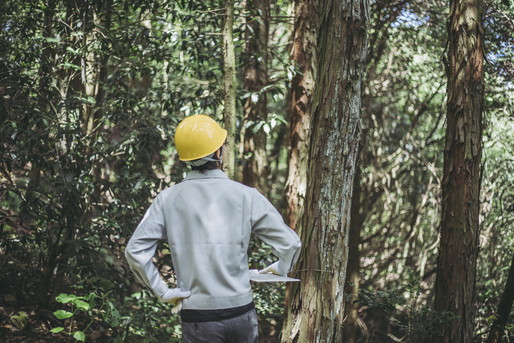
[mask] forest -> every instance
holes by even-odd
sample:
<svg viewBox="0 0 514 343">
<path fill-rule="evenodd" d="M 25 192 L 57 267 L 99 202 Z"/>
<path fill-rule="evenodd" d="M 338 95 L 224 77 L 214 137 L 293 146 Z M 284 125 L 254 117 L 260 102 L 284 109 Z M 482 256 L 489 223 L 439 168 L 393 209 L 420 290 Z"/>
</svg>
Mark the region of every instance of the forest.
<svg viewBox="0 0 514 343">
<path fill-rule="evenodd" d="M 290 276 L 301 279 L 300 283 L 254 283 L 253 288 L 261 342 L 367 342 L 514 342 L 514 4 L 512 0 L 223 0 L 1 0 L 0 13 L 0 342 L 181 342 L 180 317 L 135 280 L 124 256 L 126 244 L 156 194 L 182 180 L 190 167 L 179 161 L 172 136 L 180 120 L 194 114 L 208 114 L 228 131 L 222 169 L 233 179 L 258 190 L 271 201 L 302 241 L 301 255 Z M 249 251 L 251 269 L 260 269 L 276 260 L 270 246 L 252 239 Z M 161 242 L 153 259 L 164 279 L 172 284 L 174 273 L 168 243 Z"/>
</svg>

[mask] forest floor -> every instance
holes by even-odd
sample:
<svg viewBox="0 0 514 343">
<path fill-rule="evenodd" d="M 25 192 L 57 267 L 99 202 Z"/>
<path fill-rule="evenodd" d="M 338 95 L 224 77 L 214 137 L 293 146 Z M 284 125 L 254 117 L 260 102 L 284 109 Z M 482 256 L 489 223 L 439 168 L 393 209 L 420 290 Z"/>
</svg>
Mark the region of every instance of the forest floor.
<svg viewBox="0 0 514 343">
<path fill-rule="evenodd" d="M 34 309 L 26 308 L 0 307 L 0 341 L 7 343 L 22 342 L 38 343 L 55 342 L 65 342 L 66 340 L 57 337 L 49 332 L 52 321 L 52 314 L 48 311 L 40 311 L 36 312 Z"/>
<path fill-rule="evenodd" d="M 52 312 L 48 310 L 37 310 L 33 308 L 5 307 L 0 307 L 0 342 L 5 343 L 46 343 L 50 342 L 55 343 L 76 341 L 70 337 L 63 337 L 63 333 L 57 334 L 49 333 L 52 328 L 63 325 L 56 320 Z M 112 332 L 109 330 L 97 330 L 89 331 L 86 341 L 100 343 L 112 341 Z"/>
<path fill-rule="evenodd" d="M 63 337 L 63 333 L 57 334 L 49 333 L 52 328 L 62 325 L 63 324 L 56 320 L 52 312 L 48 310 L 37 310 L 34 308 L 25 308 L 4 306 L 0 306 L 0 343 L 60 343 L 76 341 L 71 338 Z M 89 332 L 86 341 L 89 342 L 103 343 L 112 342 L 113 338 L 113 333 L 110 329 L 104 330 L 99 330 L 102 328 L 96 328 Z M 259 326 L 261 343 L 269 343 L 276 342 L 277 331 L 275 327 L 269 325 L 266 321 L 262 320 Z M 80 326 L 85 326 L 80 323 L 76 323 Z"/>
</svg>

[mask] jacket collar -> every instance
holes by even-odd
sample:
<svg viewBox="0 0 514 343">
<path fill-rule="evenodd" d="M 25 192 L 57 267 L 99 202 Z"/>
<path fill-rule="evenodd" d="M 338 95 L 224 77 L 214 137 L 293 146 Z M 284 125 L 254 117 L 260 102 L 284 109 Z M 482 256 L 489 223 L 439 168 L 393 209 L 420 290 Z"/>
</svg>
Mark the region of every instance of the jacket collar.
<svg viewBox="0 0 514 343">
<path fill-rule="evenodd" d="M 228 177 L 222 170 L 218 169 L 213 169 L 215 170 L 207 170 L 203 172 L 202 172 L 195 170 L 188 172 L 184 180 L 184 181 L 194 179 L 211 179 L 213 178 L 228 179 Z"/>
</svg>

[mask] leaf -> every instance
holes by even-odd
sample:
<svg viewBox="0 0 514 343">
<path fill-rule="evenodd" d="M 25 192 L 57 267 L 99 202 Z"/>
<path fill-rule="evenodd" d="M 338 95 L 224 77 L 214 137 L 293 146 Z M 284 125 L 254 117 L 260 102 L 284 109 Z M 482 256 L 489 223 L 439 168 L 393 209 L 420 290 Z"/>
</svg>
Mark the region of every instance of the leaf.
<svg viewBox="0 0 514 343">
<path fill-rule="evenodd" d="M 57 301 L 61 303 L 70 303 L 77 299 L 77 296 L 70 294 L 61 293 L 54 299 Z"/>
<path fill-rule="evenodd" d="M 73 338 L 74 338 L 78 341 L 84 342 L 86 338 L 85 333 L 81 331 L 78 331 L 73 334 Z"/>
<path fill-rule="evenodd" d="M 45 41 L 51 43 L 59 43 L 60 41 L 60 39 L 53 37 L 48 37 L 44 38 Z"/>
<path fill-rule="evenodd" d="M 79 50 L 78 49 L 74 49 L 70 47 L 67 47 L 66 50 L 67 51 L 75 55 L 79 54 Z"/>
<path fill-rule="evenodd" d="M 74 301 L 74 303 L 77 307 L 79 309 L 83 311 L 88 311 L 90 308 L 90 304 L 82 300 L 78 300 L 78 299 Z"/>
<path fill-rule="evenodd" d="M 69 318 L 73 316 L 73 313 L 63 310 L 58 310 L 53 313 L 57 319 L 65 319 Z"/>
<path fill-rule="evenodd" d="M 52 333 L 58 333 L 64 330 L 64 327 L 58 327 L 54 328 L 51 330 L 49 331 Z"/>
<path fill-rule="evenodd" d="M 96 104 L 96 101 L 94 97 L 90 96 L 88 97 L 77 97 L 77 99 L 86 103 L 92 104 L 92 105 Z"/>
<path fill-rule="evenodd" d="M 66 63 L 62 63 L 57 66 L 59 67 L 63 67 L 72 69 L 77 70 L 81 70 L 81 67 L 77 65 L 67 62 Z"/>
</svg>

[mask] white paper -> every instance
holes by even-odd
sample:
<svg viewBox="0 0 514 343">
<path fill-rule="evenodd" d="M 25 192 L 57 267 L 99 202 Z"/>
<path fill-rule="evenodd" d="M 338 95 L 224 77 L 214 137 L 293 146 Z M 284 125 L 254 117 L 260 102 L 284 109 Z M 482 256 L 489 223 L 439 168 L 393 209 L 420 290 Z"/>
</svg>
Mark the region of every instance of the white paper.
<svg viewBox="0 0 514 343">
<path fill-rule="evenodd" d="M 297 282 L 301 280 L 299 279 L 291 278 L 289 277 L 277 275 L 270 273 L 262 274 L 256 269 L 253 269 L 249 270 L 249 278 L 251 281 L 260 282 Z"/>
</svg>

